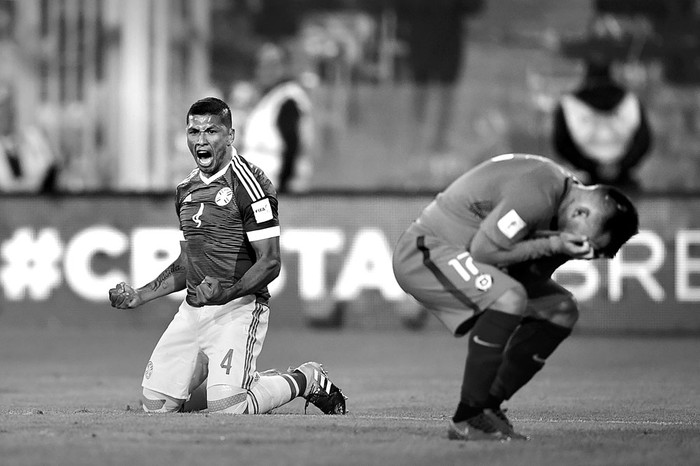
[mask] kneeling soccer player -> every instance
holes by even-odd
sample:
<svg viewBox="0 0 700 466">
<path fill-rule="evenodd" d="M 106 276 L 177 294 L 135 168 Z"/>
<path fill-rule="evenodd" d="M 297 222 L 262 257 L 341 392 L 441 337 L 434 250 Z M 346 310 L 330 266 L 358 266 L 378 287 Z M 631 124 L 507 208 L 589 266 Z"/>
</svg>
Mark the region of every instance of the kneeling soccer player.
<svg viewBox="0 0 700 466">
<path fill-rule="evenodd" d="M 157 344 L 147 365 L 143 379 L 143 409 L 149 412 L 179 412 L 195 390 L 206 379 L 207 410 L 216 413 L 266 413 L 300 395 L 327 414 L 346 414 L 346 399 L 319 363 L 308 362 L 284 373 L 274 370 L 257 373 L 256 365 L 268 328 L 270 294 L 266 286 L 280 273 L 279 224 L 275 189 L 263 172 L 238 154 L 232 145 L 234 138 L 230 108 L 217 98 L 205 98 L 194 103 L 188 111 L 186 124 L 187 144 L 197 166 L 176 188 L 176 209 L 184 239 L 179 257 L 156 278 L 145 286 L 135 289 L 123 282 L 108 291 L 111 305 L 120 309 L 130 309 L 179 290 L 187 289 L 186 296 L 177 313 Z"/>
<path fill-rule="evenodd" d="M 515 430 L 500 406 L 534 376 L 561 342 L 568 337 L 578 318 L 578 309 L 572 294 L 551 279 L 553 272 L 570 259 L 611 258 L 638 231 L 638 214 L 632 202 L 617 189 L 604 185 L 584 186 L 568 171 L 549 160 L 535 155 L 511 154 L 492 158 L 463 174 L 438 195 L 400 237 L 393 255 L 394 273 L 401 287 L 434 313 L 455 336 L 470 335 L 459 404 L 448 428 L 448 438 L 464 440 L 481 439 L 497 440 L 526 438 Z"/>
</svg>

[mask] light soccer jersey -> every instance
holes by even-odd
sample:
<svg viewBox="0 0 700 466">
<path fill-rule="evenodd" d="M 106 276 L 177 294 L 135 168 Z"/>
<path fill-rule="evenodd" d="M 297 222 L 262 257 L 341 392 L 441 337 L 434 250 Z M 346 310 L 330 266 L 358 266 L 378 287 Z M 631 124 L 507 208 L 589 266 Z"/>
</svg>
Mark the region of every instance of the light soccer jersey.
<svg viewBox="0 0 700 466">
<path fill-rule="evenodd" d="M 253 241 L 279 236 L 278 206 L 275 189 L 263 172 L 234 152 L 232 161 L 219 172 L 206 179 L 197 168 L 176 188 L 176 209 L 183 234 L 188 261 L 187 268 L 187 301 L 191 304 L 196 295 L 195 288 L 207 275 L 219 279 L 223 287 L 231 287 L 255 262 L 255 252 L 251 245 Z M 255 293 L 258 302 L 267 302 L 270 297 L 266 287 Z"/>
<path fill-rule="evenodd" d="M 460 177 L 438 195 L 434 203 L 425 210 L 419 219 L 420 223 L 431 229 L 435 234 L 452 244 L 468 248 L 475 233 L 480 229 L 495 243 L 505 249 L 528 237 L 538 230 L 556 230 L 556 216 L 561 201 L 570 183 L 578 183 L 574 176 L 549 160 L 539 156 L 519 154 L 509 154 L 489 159 Z"/>
</svg>

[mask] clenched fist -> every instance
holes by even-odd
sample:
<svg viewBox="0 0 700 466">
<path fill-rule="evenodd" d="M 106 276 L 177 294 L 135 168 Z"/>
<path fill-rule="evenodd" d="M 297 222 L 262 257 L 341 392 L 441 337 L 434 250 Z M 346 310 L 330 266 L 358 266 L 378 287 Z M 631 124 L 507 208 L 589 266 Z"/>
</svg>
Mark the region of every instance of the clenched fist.
<svg viewBox="0 0 700 466">
<path fill-rule="evenodd" d="M 219 280 L 213 277 L 206 276 L 196 288 L 197 303 L 201 305 L 212 304 L 222 304 L 222 300 L 224 293 Z"/>
<path fill-rule="evenodd" d="M 136 291 L 130 286 L 123 282 L 120 282 L 116 287 L 109 290 L 109 297 L 111 306 L 120 309 L 134 308 L 141 304 L 141 299 L 137 291 Z"/>
</svg>

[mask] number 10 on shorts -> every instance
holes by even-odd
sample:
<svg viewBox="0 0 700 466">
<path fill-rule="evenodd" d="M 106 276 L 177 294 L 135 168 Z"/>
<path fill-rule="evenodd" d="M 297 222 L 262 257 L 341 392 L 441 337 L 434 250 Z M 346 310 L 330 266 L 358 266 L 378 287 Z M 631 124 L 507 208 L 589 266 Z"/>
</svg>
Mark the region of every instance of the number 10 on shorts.
<svg viewBox="0 0 700 466">
<path fill-rule="evenodd" d="M 464 281 L 470 281 L 471 277 L 479 274 L 479 269 L 474 265 L 472 256 L 466 251 L 457 256 L 456 258 L 452 259 L 448 262 L 448 265 L 454 268 L 458 274 L 462 277 Z"/>
</svg>

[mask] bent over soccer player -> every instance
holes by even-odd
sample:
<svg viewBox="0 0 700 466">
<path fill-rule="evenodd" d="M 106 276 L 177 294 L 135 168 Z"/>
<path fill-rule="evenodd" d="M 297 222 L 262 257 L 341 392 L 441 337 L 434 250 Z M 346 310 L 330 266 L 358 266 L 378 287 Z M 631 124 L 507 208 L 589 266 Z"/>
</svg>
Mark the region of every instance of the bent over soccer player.
<svg viewBox="0 0 700 466">
<path fill-rule="evenodd" d="M 206 399 L 209 412 L 224 413 L 266 413 L 300 395 L 327 414 L 345 414 L 345 396 L 330 380 L 320 364 L 311 361 L 285 373 L 274 370 L 258 373 L 255 366 L 267 332 L 269 314 L 267 286 L 280 272 L 279 224 L 275 189 L 261 170 L 238 155 L 232 145 L 234 138 L 230 109 L 224 102 L 214 98 L 206 98 L 193 103 L 187 114 L 187 144 L 197 166 L 176 188 L 176 209 L 184 239 L 179 257 L 154 280 L 137 290 L 122 282 L 108 292 L 112 306 L 122 309 L 137 307 L 152 300 L 186 288 L 186 297 L 153 351 L 143 377 L 143 409 L 148 412 L 179 412 L 194 390 L 207 379 Z"/>
<path fill-rule="evenodd" d="M 493 158 L 475 167 L 457 179 L 434 199 L 399 239 L 393 255 L 394 273 L 401 287 L 434 313 L 455 336 L 462 336 L 471 331 L 459 403 L 448 429 L 448 438 L 464 440 L 481 439 L 498 440 L 526 438 L 516 432 L 500 405 L 529 381 L 543 366 L 546 359 L 570 333 L 579 315 L 572 294 L 553 281 L 551 275 L 561 265 L 571 259 L 611 258 L 638 231 L 638 215 L 631 201 L 617 189 L 604 185 L 584 186 L 570 173 L 549 160 L 538 156 L 509 154 Z"/>
</svg>

